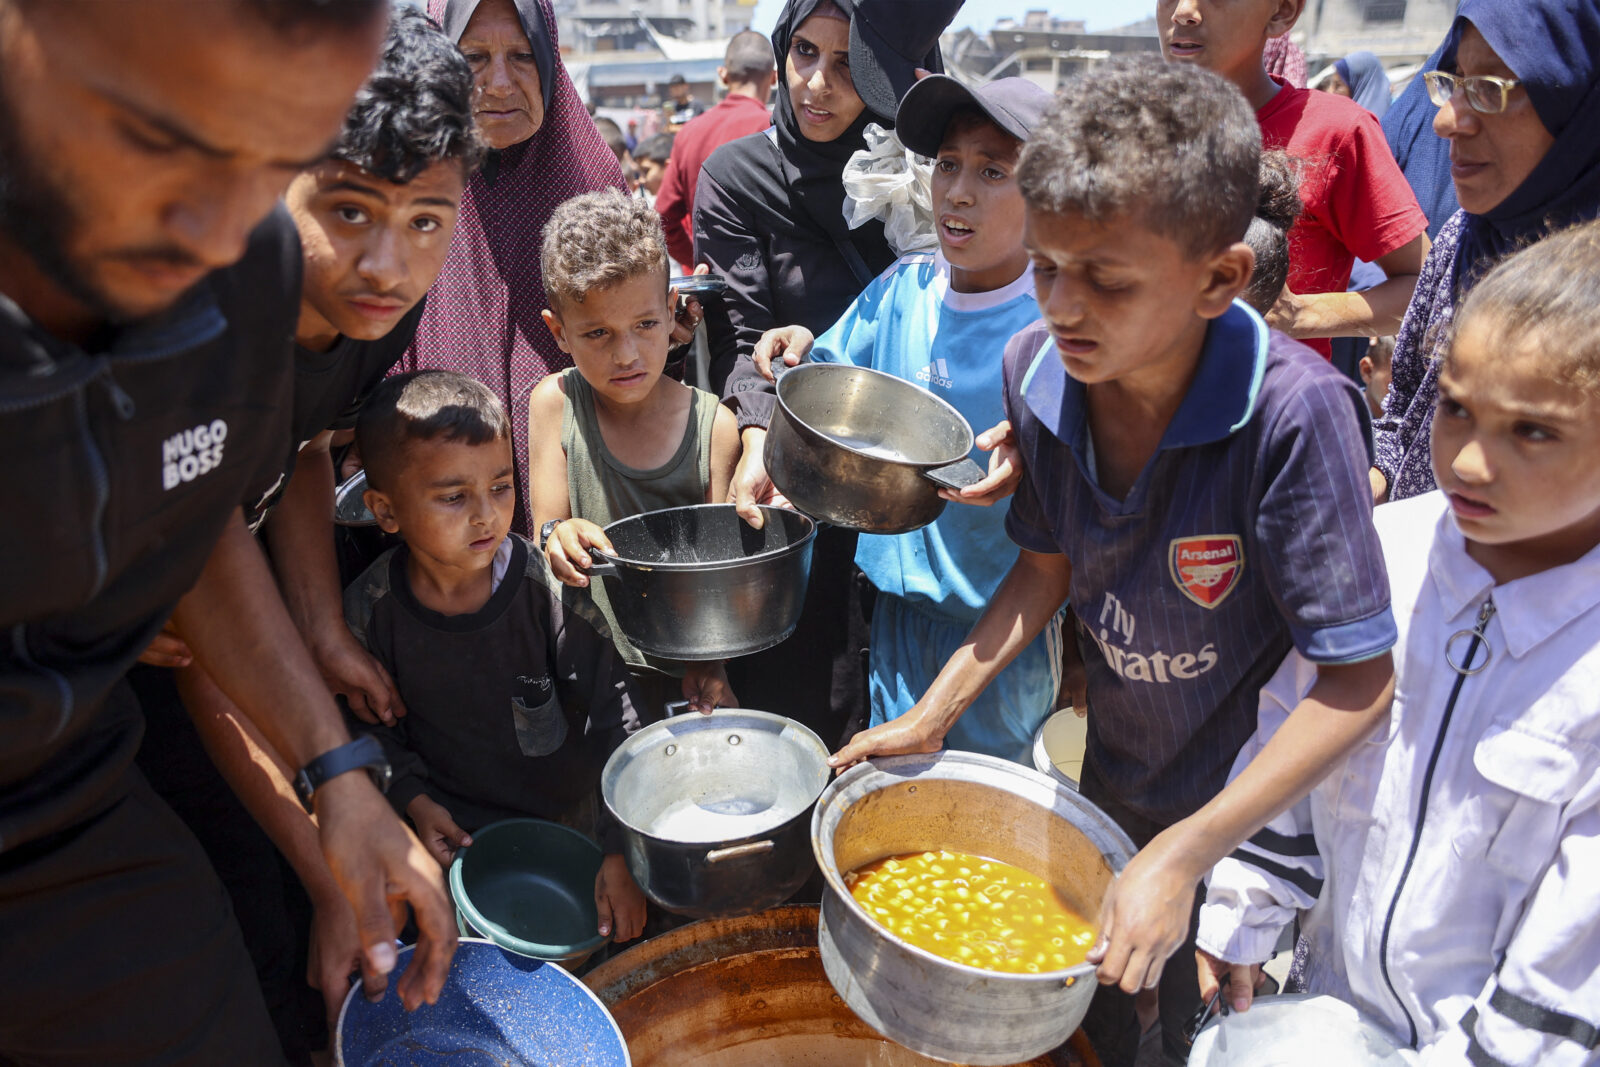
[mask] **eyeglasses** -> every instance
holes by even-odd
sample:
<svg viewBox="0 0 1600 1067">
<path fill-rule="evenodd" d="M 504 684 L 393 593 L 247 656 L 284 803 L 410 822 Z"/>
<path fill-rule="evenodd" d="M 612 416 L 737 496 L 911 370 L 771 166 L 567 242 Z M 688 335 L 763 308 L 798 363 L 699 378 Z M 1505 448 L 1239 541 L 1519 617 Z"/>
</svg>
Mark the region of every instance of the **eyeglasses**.
<svg viewBox="0 0 1600 1067">
<path fill-rule="evenodd" d="M 1501 113 L 1507 108 L 1509 92 L 1523 85 L 1520 80 L 1506 79 L 1495 76 L 1477 76 L 1463 77 L 1435 70 L 1424 73 L 1429 96 L 1434 105 L 1441 108 L 1451 102 L 1457 91 L 1462 92 L 1471 108 L 1481 114 L 1491 115 Z"/>
</svg>

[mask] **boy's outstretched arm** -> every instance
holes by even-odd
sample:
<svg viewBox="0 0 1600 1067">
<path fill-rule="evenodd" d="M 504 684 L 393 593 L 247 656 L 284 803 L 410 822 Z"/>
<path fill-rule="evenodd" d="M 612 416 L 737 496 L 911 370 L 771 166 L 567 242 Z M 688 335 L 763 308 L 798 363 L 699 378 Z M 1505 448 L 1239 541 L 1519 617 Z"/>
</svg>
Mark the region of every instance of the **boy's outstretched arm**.
<svg viewBox="0 0 1600 1067">
<path fill-rule="evenodd" d="M 539 538 L 544 525 L 556 519 L 562 522 L 543 548 L 553 574 L 565 584 L 580 588 L 587 587 L 589 580 L 585 572 L 593 563 L 585 550 L 589 545 L 610 553 L 613 547 L 598 525 L 586 520 L 573 520 L 568 485 L 568 466 L 561 435 L 566 401 L 562 374 L 547 375 L 534 389 L 529 398 L 529 474 L 530 496 L 528 510 L 535 538 Z"/>
<path fill-rule="evenodd" d="M 1117 985 L 1129 994 L 1155 985 L 1169 956 L 1187 939 L 1196 886 L 1204 874 L 1274 817 L 1299 801 L 1388 716 L 1394 688 L 1393 660 L 1388 652 L 1360 663 L 1319 666 L 1317 682 L 1259 754 L 1213 799 L 1193 815 L 1162 832 L 1140 851 L 1109 889 L 1101 914 L 1102 938 L 1087 958 L 1099 964 L 1100 983 Z"/>
<path fill-rule="evenodd" d="M 406 713 L 391 678 L 381 664 L 362 647 L 345 625 L 332 519 L 335 479 L 329 452 L 332 431 L 326 431 L 302 448 L 279 506 L 268 519 L 261 533 L 273 555 L 274 567 L 288 610 L 323 676 L 333 693 L 345 696 L 355 714 L 365 722 L 391 724 Z"/>
<path fill-rule="evenodd" d="M 987 685 L 1043 630 L 1067 598 L 1072 568 L 1064 555 L 1019 550 L 1017 560 L 963 645 L 951 657 L 921 700 L 902 717 L 857 734 L 829 760 L 830 766 L 840 770 L 873 756 L 939 751 L 949 730 Z"/>
</svg>

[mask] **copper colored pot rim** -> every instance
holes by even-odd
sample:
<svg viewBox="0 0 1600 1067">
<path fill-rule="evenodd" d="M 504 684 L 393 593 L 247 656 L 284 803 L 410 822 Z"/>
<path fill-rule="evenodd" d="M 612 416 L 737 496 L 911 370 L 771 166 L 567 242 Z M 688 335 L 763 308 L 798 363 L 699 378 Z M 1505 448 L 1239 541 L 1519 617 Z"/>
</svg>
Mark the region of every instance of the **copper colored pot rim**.
<svg viewBox="0 0 1600 1067">
<path fill-rule="evenodd" d="M 591 971 L 584 980 L 610 1010 L 628 1042 L 635 1067 L 678 1067 L 705 1062 L 718 1065 L 798 1062 L 763 1049 L 815 1048 L 803 1061 L 828 1064 L 869 1063 L 931 1064 L 935 1062 L 893 1045 L 854 1014 L 826 981 L 817 941 L 818 905 L 787 905 L 744 917 L 705 920 L 674 929 L 624 952 Z M 1100 1067 L 1081 1033 L 1074 1035 L 1066 1050 L 1031 1060 L 1023 1067 Z M 869 1049 L 857 1060 L 844 1050 Z M 891 1048 L 894 1059 L 883 1058 L 883 1047 Z"/>
</svg>

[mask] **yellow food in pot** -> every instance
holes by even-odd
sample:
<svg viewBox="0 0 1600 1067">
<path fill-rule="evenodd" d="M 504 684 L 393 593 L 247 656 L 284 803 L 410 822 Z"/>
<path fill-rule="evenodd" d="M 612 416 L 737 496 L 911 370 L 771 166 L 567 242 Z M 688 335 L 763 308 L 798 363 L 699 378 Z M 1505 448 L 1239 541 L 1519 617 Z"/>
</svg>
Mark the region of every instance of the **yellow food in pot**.
<svg viewBox="0 0 1600 1067">
<path fill-rule="evenodd" d="M 853 896 L 867 914 L 901 940 L 949 960 L 986 970 L 1020 974 L 1055 971 L 1080 964 L 1096 938 L 1092 925 L 1062 903 L 1054 889 L 1043 880 L 1015 866 L 963 853 L 929 851 L 886 858 L 863 866 L 844 876 Z"/>
</svg>

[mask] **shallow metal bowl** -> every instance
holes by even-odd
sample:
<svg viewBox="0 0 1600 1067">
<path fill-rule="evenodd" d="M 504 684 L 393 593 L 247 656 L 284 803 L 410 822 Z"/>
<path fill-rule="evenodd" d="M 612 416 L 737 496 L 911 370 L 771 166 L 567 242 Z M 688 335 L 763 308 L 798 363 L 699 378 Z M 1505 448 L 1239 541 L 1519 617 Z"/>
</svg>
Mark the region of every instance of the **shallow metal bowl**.
<svg viewBox="0 0 1600 1067">
<path fill-rule="evenodd" d="M 986 472 L 968 457 L 974 445 L 974 432 L 958 410 L 923 387 L 886 373 L 848 364 L 804 364 L 780 375 L 776 386 L 777 404 L 764 445 L 764 460 L 774 485 L 802 512 L 844 528 L 873 533 L 901 533 L 927 525 L 939 516 L 946 502 L 937 494 L 940 487 L 959 488 L 982 478 Z"/>
</svg>

